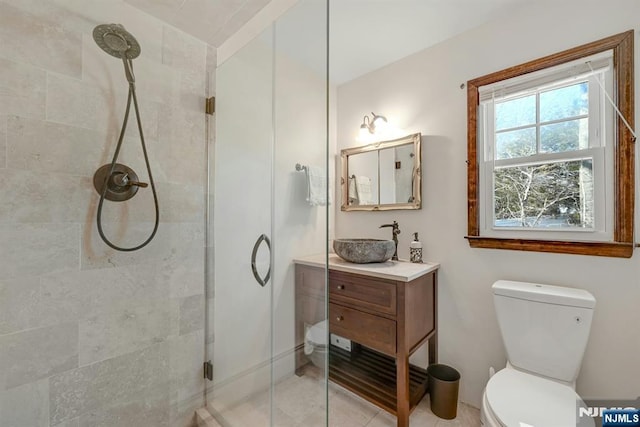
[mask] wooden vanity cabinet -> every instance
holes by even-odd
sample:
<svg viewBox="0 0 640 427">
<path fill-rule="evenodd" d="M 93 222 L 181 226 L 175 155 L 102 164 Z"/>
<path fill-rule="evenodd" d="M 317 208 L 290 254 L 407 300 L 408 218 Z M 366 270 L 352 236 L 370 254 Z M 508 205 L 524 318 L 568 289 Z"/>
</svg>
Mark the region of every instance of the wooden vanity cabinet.
<svg viewBox="0 0 640 427">
<path fill-rule="evenodd" d="M 330 266 L 328 281 L 328 318 L 330 332 L 352 340 L 352 352 L 330 345 L 329 358 L 329 379 L 397 416 L 397 426 L 402 427 L 409 426 L 409 415 L 427 391 L 427 379 L 426 370 L 409 364 L 409 356 L 428 340 L 429 363 L 437 363 L 437 269 L 409 281 L 383 279 L 362 274 L 333 270 Z M 324 278 L 324 269 L 297 264 L 296 269 L 296 278 L 302 280 L 312 277 L 309 269 L 321 270 Z M 297 296 L 304 298 L 304 291 L 301 295 L 298 290 L 309 289 L 310 284 L 296 283 L 297 303 L 302 302 Z"/>
</svg>

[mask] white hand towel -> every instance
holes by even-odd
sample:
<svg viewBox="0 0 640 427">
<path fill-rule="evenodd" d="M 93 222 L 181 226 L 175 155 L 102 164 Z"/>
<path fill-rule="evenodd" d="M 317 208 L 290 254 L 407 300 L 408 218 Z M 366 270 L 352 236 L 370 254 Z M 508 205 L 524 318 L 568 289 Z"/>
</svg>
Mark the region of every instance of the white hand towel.
<svg viewBox="0 0 640 427">
<path fill-rule="evenodd" d="M 352 176 L 348 178 L 349 183 L 348 190 L 348 204 L 351 205 L 358 205 L 359 203 L 358 193 L 357 192 L 356 179 L 355 175 L 352 175 Z"/>
<path fill-rule="evenodd" d="M 314 166 L 307 166 L 306 170 L 308 190 L 307 200 L 311 206 L 322 206 L 327 205 L 327 177 L 324 169 Z"/>
<path fill-rule="evenodd" d="M 358 176 L 356 179 L 356 185 L 359 202 L 360 205 L 374 204 L 372 190 L 371 179 L 366 176 Z"/>
</svg>

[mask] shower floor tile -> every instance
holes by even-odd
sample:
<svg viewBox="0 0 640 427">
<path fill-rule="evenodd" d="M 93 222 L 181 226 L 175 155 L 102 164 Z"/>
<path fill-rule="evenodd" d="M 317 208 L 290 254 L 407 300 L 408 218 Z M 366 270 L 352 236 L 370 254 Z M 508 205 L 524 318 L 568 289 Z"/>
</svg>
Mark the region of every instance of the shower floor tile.
<svg viewBox="0 0 640 427">
<path fill-rule="evenodd" d="M 273 427 L 325 427 L 325 412 L 326 401 L 323 377 L 319 369 L 310 366 L 302 376 L 293 375 L 276 384 L 273 395 Z M 329 427 L 396 427 L 396 418 L 392 415 L 352 393 L 330 382 L 327 395 L 329 404 Z M 222 427 L 266 427 L 270 426 L 269 395 L 268 390 L 251 397 L 217 416 Z M 480 427 L 479 410 L 463 403 L 459 403 L 457 417 L 451 421 L 439 418 L 431 412 L 428 394 L 413 412 L 410 419 L 410 425 L 420 427 Z"/>
</svg>

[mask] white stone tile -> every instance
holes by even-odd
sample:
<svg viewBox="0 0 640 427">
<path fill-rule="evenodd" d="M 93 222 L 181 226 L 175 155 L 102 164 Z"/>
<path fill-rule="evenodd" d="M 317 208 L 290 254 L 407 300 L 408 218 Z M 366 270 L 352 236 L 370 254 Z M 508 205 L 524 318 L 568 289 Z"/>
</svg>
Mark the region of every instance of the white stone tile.
<svg viewBox="0 0 640 427">
<path fill-rule="evenodd" d="M 202 246 L 195 244 L 181 251 L 177 251 L 174 255 L 165 261 L 157 268 L 161 277 L 169 283 L 171 296 L 177 298 L 186 296 L 203 294 L 205 286 L 205 282 L 203 273 L 204 269 L 204 249 Z"/>
<path fill-rule="evenodd" d="M 77 224 L 0 224 L 0 276 L 0 280 L 21 277 L 78 269 L 79 265 L 79 230 Z"/>
<path fill-rule="evenodd" d="M 195 413 L 196 409 L 200 408 L 205 403 L 201 394 L 197 401 L 180 402 L 171 406 L 171 413 L 169 421 L 171 427 L 194 427 L 197 425 L 197 421 Z"/>
<path fill-rule="evenodd" d="M 326 407 L 326 394 L 322 382 L 318 382 L 313 378 L 292 376 L 289 380 L 281 382 L 275 386 L 273 397 L 275 405 L 297 422 L 300 423 L 317 411 L 324 411 Z"/>
<path fill-rule="evenodd" d="M 49 398 L 48 379 L 38 381 L 26 384 L 7 390 L 0 391 L 0 424 L 4 427 L 49 427 Z"/>
<path fill-rule="evenodd" d="M 165 171 L 167 181 L 177 183 L 202 183 L 206 168 L 206 119 L 204 113 L 190 111 L 169 105 L 164 105 L 159 112 L 159 136 L 158 143 L 159 149 L 157 159 L 160 168 Z"/>
<path fill-rule="evenodd" d="M 203 74 L 206 69 L 206 63 L 207 49 L 205 43 L 172 27 L 165 26 L 163 30 L 163 52 L 162 63 L 171 67 L 182 71 L 199 72 Z"/>
<path fill-rule="evenodd" d="M 205 309 L 208 313 L 208 324 L 205 328 L 207 332 L 206 343 L 208 345 L 214 343 L 215 339 L 215 302 L 214 298 L 209 298 L 206 304 Z M 209 353 L 213 355 L 213 352 Z"/>
<path fill-rule="evenodd" d="M 203 185 L 177 184 L 156 181 L 155 184 L 158 201 L 160 218 L 165 223 L 204 223 L 204 212 L 205 198 Z M 102 218 L 104 223 L 114 222 L 129 224 L 155 221 L 155 210 L 153 192 L 150 184 L 149 187 L 139 189 L 135 196 L 131 199 L 122 203 L 118 203 L 106 200 L 103 204 L 102 211 Z M 138 175 L 139 180 L 146 183 L 150 183 L 145 169 L 141 169 L 131 166 L 135 163 L 126 162 L 125 164 L 133 168 Z M 94 190 L 88 197 L 91 201 L 92 213 L 97 211 L 100 195 Z M 151 169 L 155 179 L 155 171 Z"/>
<path fill-rule="evenodd" d="M 162 269 L 158 274 L 173 276 L 162 279 L 170 282 L 187 271 L 179 268 L 181 264 L 191 259 L 194 253 L 203 253 L 204 248 L 203 223 L 187 223 L 181 224 L 160 222 L 155 238 L 148 245 L 137 251 L 128 253 L 118 252 L 108 247 L 99 237 L 94 221 L 87 226 L 83 236 L 82 249 L 82 269 L 87 269 L 157 263 L 157 267 Z M 104 232 L 115 243 L 126 245 L 133 245 L 141 243 L 148 237 L 153 228 L 153 223 L 139 223 L 129 224 L 124 223 L 104 223 Z M 201 278 L 199 282 L 200 291 L 194 293 L 202 293 L 203 285 L 203 270 L 197 272 Z M 172 293 L 172 297 L 193 295 L 176 295 Z"/>
<path fill-rule="evenodd" d="M 335 416 L 336 421 L 336 425 L 358 425 L 365 426 L 380 410 L 363 399 L 345 390 L 332 396 L 329 401 L 330 414 Z"/>
<path fill-rule="evenodd" d="M 98 121 L 98 114 L 103 112 L 98 110 L 99 98 L 99 93 L 96 87 L 81 80 L 54 73 L 47 73 L 46 119 L 50 121 L 80 127 L 91 129 L 95 129 Z"/>
<path fill-rule="evenodd" d="M 95 103 L 97 111 L 92 120 L 86 122 L 86 127 L 108 134 L 113 148 L 114 147 L 121 131 L 128 100 L 128 85 L 123 75 L 118 78 L 108 87 L 92 86 L 101 83 L 93 81 L 89 84 L 83 83 L 87 92 L 94 92 L 91 103 Z M 161 102 L 156 99 L 162 97 L 157 95 L 162 93 L 153 88 L 144 90 L 150 83 L 140 78 L 141 82 L 137 84 L 136 92 L 138 101 L 139 113 L 145 140 L 156 140 L 158 135 L 158 113 L 161 103 L 172 103 L 177 102 L 177 93 L 172 96 L 166 96 Z M 132 99 L 125 133 L 125 137 L 137 140 L 136 146 L 140 147 L 139 134 L 134 104 Z M 102 76 L 107 68 L 100 70 Z M 157 96 L 151 96 L 147 94 L 154 94 Z M 111 154 L 114 148 L 110 150 Z"/>
<path fill-rule="evenodd" d="M 150 392 L 139 396 L 134 400 L 117 405 L 109 406 L 105 406 L 95 410 L 90 411 L 78 417 L 79 427 L 175 427 L 170 422 L 170 408 L 172 407 L 171 394 L 169 390 L 151 390 Z"/>
<path fill-rule="evenodd" d="M 27 65 L 0 58 L 0 115 L 16 115 L 42 119 L 45 117 L 46 81 L 46 74 L 43 70 Z M 3 54 L 1 46 L 0 48 L 0 55 Z"/>
<path fill-rule="evenodd" d="M 5 3 L 0 3 L 0 55 L 13 60 L 31 64 L 44 69 L 76 77 L 81 77 L 82 68 L 81 59 L 82 55 L 81 42 L 81 32 L 62 27 L 54 23 Z"/>
<path fill-rule="evenodd" d="M 215 419 L 208 411 L 207 408 L 200 408 L 196 411 L 197 421 L 197 427 L 221 427 L 219 423 Z"/>
<path fill-rule="evenodd" d="M 328 413 L 328 425 L 332 427 L 362 427 L 366 425 L 361 423 L 351 417 L 349 413 L 341 410 L 334 409 L 330 409 Z"/>
<path fill-rule="evenodd" d="M 67 323 L 50 327 L 37 329 L 6 335 L 0 337 L 0 365 L 5 370 L 5 389 L 15 387 L 45 378 L 51 375 L 78 367 L 78 323 Z"/>
<path fill-rule="evenodd" d="M 101 165 L 114 149 L 108 150 L 108 145 L 113 141 L 108 135 L 81 128 L 19 117 L 9 116 L 7 120 L 7 161 L 12 169 L 30 170 L 37 172 L 51 172 L 92 177 L 97 167 Z"/>
<path fill-rule="evenodd" d="M 39 277 L 28 277 L 26 278 L 6 279 L 0 280 L 0 335 L 3 335 L 27 329 L 29 328 L 29 316 L 24 313 L 30 311 L 30 301 L 35 289 L 39 287 Z"/>
<path fill-rule="evenodd" d="M 101 13 L 109 7 L 114 8 L 122 0 L 50 0 L 43 2 L 40 0 L 2 0 L 3 2 L 31 15 L 35 19 L 66 29 L 75 31 L 90 32 L 95 25 L 95 18 L 102 16 Z M 101 11 L 95 11 L 99 5 L 104 5 Z"/>
<path fill-rule="evenodd" d="M 182 406 L 187 408 L 198 403 L 203 406 L 205 381 L 202 374 L 204 349 L 204 332 L 202 330 L 176 337 L 171 337 L 168 342 L 170 349 L 169 369 L 167 373 L 170 377 L 172 382 L 172 388 L 176 393 L 175 400 L 178 406 Z"/>
<path fill-rule="evenodd" d="M 333 426 L 332 421 L 336 418 L 331 416 L 331 414 L 323 409 L 317 409 L 316 411 L 306 416 L 302 421 L 295 424 L 296 427 L 318 427 Z"/>
<path fill-rule="evenodd" d="M 61 423 L 57 424 L 51 424 L 51 427 L 80 427 L 79 424 L 79 418 L 75 418 L 75 419 L 65 421 Z"/>
<path fill-rule="evenodd" d="M 143 349 L 153 344 L 157 344 L 165 341 L 171 336 L 178 335 L 178 316 L 177 307 L 167 301 L 149 305 L 129 308 L 125 310 L 110 312 L 87 318 L 79 323 L 79 339 L 78 343 L 79 365 L 84 366 L 92 363 Z"/>
<path fill-rule="evenodd" d="M 480 410 L 459 401 L 458 405 L 456 418 L 451 420 L 436 418 L 438 420 L 436 426 L 439 427 L 480 427 Z M 434 417 L 436 415 L 430 414 Z"/>
<path fill-rule="evenodd" d="M 161 215 L 164 221 L 171 222 L 191 222 L 196 223 L 200 222 L 204 223 L 205 217 L 205 190 L 202 182 L 192 182 L 188 184 L 168 183 L 158 183 L 157 189 L 159 197 L 163 197 L 163 203 L 161 207 Z"/>
<path fill-rule="evenodd" d="M 216 81 L 217 59 L 217 52 L 216 48 L 210 45 L 207 45 L 207 62 L 206 66 L 207 80 L 207 97 L 215 96 L 216 92 Z"/>
<path fill-rule="evenodd" d="M 67 322 L 85 320 L 93 316 L 158 302 L 166 299 L 169 294 L 169 282 L 162 277 L 155 265 L 138 265 L 116 268 L 75 271 L 67 271 L 39 276 L 0 281 L 0 335 Z"/>
<path fill-rule="evenodd" d="M 180 315 L 179 322 L 179 331 L 180 335 L 189 333 L 204 329 L 205 305 L 205 300 L 204 295 L 194 295 L 180 300 L 179 315 Z"/>
<path fill-rule="evenodd" d="M 0 115 L 0 168 L 5 168 L 7 165 L 7 117 Z"/>
<path fill-rule="evenodd" d="M 381 410 L 367 425 L 367 427 L 397 427 L 397 420 L 395 416 L 385 411 Z M 419 427 L 433 427 L 431 426 L 421 426 Z"/>
<path fill-rule="evenodd" d="M 79 416 L 113 406 L 124 405 L 157 390 L 166 389 L 170 384 L 167 373 L 168 365 L 168 346 L 164 344 L 158 344 L 137 352 L 117 357 L 55 375 L 50 378 L 50 421 L 52 425 L 76 418 Z"/>
<path fill-rule="evenodd" d="M 202 373 L 202 369 L 204 349 L 204 332 L 200 330 L 192 333 L 171 338 L 170 344 L 171 350 L 170 372 L 172 377 L 174 391 L 178 392 L 171 409 L 171 427 L 191 427 L 196 425 L 195 411 L 205 405 L 204 395 L 205 383 Z"/>
<path fill-rule="evenodd" d="M 230 425 L 236 427 L 269 427 L 270 425 L 271 411 L 268 405 L 263 405 L 257 406 L 252 402 L 245 402 L 230 410 L 224 412 L 222 415 L 226 425 Z"/>
<path fill-rule="evenodd" d="M 180 75 L 180 94 L 181 106 L 185 109 L 197 113 L 203 114 L 207 90 L 206 81 L 207 83 L 207 74 L 202 70 L 198 70 L 196 71 L 183 71 Z"/>
<path fill-rule="evenodd" d="M 11 169 L 0 169 L 0 200 L 4 200 L 0 207 L 0 222 L 7 223 L 58 223 L 81 222 L 86 220 L 91 196 L 94 191 L 91 178 Z"/>
</svg>

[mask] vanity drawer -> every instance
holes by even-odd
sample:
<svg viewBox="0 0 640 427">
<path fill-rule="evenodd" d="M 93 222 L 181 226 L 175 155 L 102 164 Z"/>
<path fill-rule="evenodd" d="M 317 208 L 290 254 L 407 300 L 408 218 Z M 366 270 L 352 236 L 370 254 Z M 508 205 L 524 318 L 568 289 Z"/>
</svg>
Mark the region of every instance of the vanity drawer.
<svg viewBox="0 0 640 427">
<path fill-rule="evenodd" d="M 396 286 L 393 281 L 358 275 L 334 271 L 329 271 L 329 294 L 330 300 L 370 311 L 396 316 Z"/>
<path fill-rule="evenodd" d="M 373 349 L 392 356 L 396 354 L 396 322 L 392 320 L 363 312 L 333 303 L 329 303 L 329 313 L 330 331 L 351 340 Z"/>
</svg>

